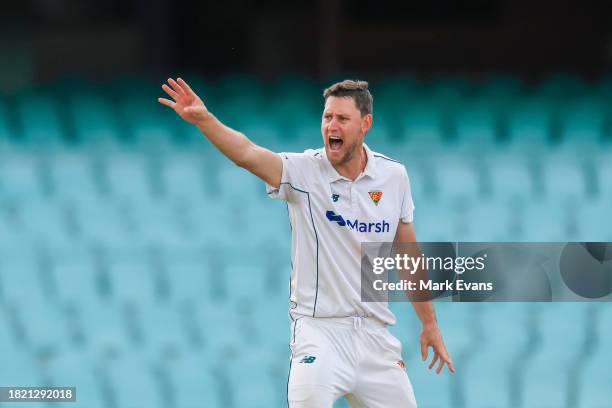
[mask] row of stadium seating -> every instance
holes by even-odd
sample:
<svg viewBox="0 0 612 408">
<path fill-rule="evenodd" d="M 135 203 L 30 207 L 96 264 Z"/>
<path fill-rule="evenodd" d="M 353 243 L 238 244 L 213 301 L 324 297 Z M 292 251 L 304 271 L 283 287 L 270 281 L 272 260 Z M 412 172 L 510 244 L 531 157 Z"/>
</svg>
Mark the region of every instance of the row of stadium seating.
<svg viewBox="0 0 612 408">
<path fill-rule="evenodd" d="M 214 197 L 230 198 L 243 195 L 257 199 L 265 197 L 263 183 L 235 165 L 214 150 L 200 153 L 167 154 L 152 156 L 135 153 L 128 154 L 90 155 L 65 152 L 54 154 L 0 154 L 0 197 L 26 202 L 37 198 L 108 199 L 136 198 L 160 200 L 189 197 L 196 200 Z M 371 148 L 402 162 L 407 167 L 413 194 L 430 202 L 439 200 L 446 201 L 457 198 L 482 200 L 520 198 L 566 200 L 593 200 L 612 197 L 612 152 L 599 152 L 587 157 L 572 155 L 544 154 L 534 156 L 500 153 L 491 153 L 485 157 L 454 154 L 417 155 L 388 145 L 372 144 Z"/>
<path fill-rule="evenodd" d="M 158 307 L 130 303 L 92 307 L 68 303 L 62 307 L 22 301 L 16 304 L 3 302 L 0 312 L 0 344 L 5 352 L 0 370 L 0 381 L 4 384 L 76 385 L 79 407 L 281 407 L 285 398 L 288 351 L 286 347 L 287 328 L 276 323 L 284 321 L 278 312 L 279 305 L 261 307 L 262 298 L 255 309 L 247 314 L 223 307 L 184 305 L 180 308 Z M 608 345 L 612 338 L 609 322 L 612 317 L 612 308 L 607 304 L 564 303 L 552 304 L 499 303 L 495 304 L 458 304 L 442 302 L 436 304 L 447 345 L 453 353 L 457 373 L 435 376 L 418 357 L 418 325 L 405 304 L 393 304 L 401 321 L 392 331 L 404 342 L 404 357 L 411 380 L 423 407 L 440 408 L 451 406 L 462 407 L 605 407 L 609 400 L 609 380 L 611 373 Z"/>
<path fill-rule="evenodd" d="M 372 87 L 375 98 L 375 122 L 369 139 L 422 149 L 445 149 L 463 147 L 471 150 L 495 147 L 525 150 L 554 146 L 570 148 L 609 145 L 612 138 L 612 88 L 610 80 L 589 86 L 564 78 L 530 87 L 524 86 L 517 80 L 499 80 L 474 87 L 468 80 L 421 82 L 404 78 L 382 80 L 379 87 Z M 137 148 L 158 149 L 183 148 L 200 137 L 155 101 L 163 93 L 156 82 L 139 79 L 136 83 L 117 81 L 107 84 L 78 83 L 32 90 L 14 97 L 8 96 L 0 97 L 0 149 L 65 145 L 76 147 L 123 149 Z M 241 78 L 231 78 L 215 82 L 202 80 L 196 77 L 193 82 L 195 90 L 200 90 L 210 109 L 229 124 L 246 133 L 256 141 L 274 147 L 299 147 L 318 141 L 322 101 L 320 84 L 305 80 L 281 81 L 282 87 L 266 87 L 259 82 Z"/>
<path fill-rule="evenodd" d="M 256 236 L 258 240 L 289 240 L 285 205 L 267 198 L 261 181 L 222 158 L 215 151 L 204 154 L 180 154 L 151 157 L 135 154 L 114 155 L 94 157 L 72 153 L 42 155 L 34 154 L 4 155 L 0 165 L 0 243 L 8 247 L 40 242 L 66 247 L 84 244 L 128 243 L 135 240 L 162 245 L 182 245 L 194 242 L 207 245 L 213 240 L 220 243 L 233 243 L 237 232 L 242 238 Z M 480 241 L 492 240 L 513 241 L 533 240 L 550 241 L 569 240 L 604 241 L 612 239 L 609 215 L 612 205 L 612 156 L 608 153 L 593 157 L 591 161 L 581 163 L 570 157 L 565 160 L 553 155 L 542 155 L 538 161 L 500 155 L 465 160 L 458 156 L 419 156 L 413 162 L 405 153 L 416 208 L 415 219 L 421 241 Z"/>
</svg>

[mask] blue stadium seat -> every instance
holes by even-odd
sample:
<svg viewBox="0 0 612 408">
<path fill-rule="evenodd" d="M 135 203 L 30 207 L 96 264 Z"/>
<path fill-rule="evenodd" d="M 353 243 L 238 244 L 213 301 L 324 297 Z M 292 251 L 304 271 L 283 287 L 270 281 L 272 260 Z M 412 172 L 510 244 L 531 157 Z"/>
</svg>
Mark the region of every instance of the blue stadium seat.
<svg viewBox="0 0 612 408">
<path fill-rule="evenodd" d="M 473 200 L 478 199 L 481 190 L 480 183 L 475 166 L 467 160 L 452 156 L 439 156 L 436 162 L 433 166 L 437 179 L 437 184 L 439 187 L 439 197 L 447 202 L 455 200 Z"/>
<path fill-rule="evenodd" d="M 599 199 L 587 201 L 581 209 L 580 221 L 582 228 L 579 237 L 576 237 L 576 241 L 585 242 L 612 242 L 612 224 L 610 221 L 609 216 L 612 205 L 610 199 L 601 197 Z"/>
<path fill-rule="evenodd" d="M 108 172 L 108 178 L 110 182 L 113 195 L 118 198 L 136 196 L 142 199 L 148 199 L 151 195 L 151 181 L 148 164 L 150 164 L 143 155 L 129 154 L 119 154 L 109 157 L 106 167 Z"/>
<path fill-rule="evenodd" d="M 13 199 L 20 200 L 37 199 L 42 195 L 40 178 L 39 161 L 34 155 L 28 154 L 23 154 L 13 153 L 2 158 L 0 162 L 0 196 L 4 199 Z"/>
<path fill-rule="evenodd" d="M 407 367 L 407 371 L 413 387 L 415 391 L 416 400 L 419 407 L 428 408 L 440 408 L 453 406 L 454 401 L 451 389 L 452 383 L 454 379 L 450 373 L 446 370 L 438 375 L 428 369 L 426 363 L 421 364 L 415 364 L 411 367 Z"/>
<path fill-rule="evenodd" d="M 12 304 L 16 311 L 19 319 L 24 328 L 25 334 L 24 342 L 23 346 L 33 354 L 56 353 L 68 351 L 71 347 L 69 343 L 69 324 L 63 312 L 49 301 L 31 296 L 13 301 Z"/>
<path fill-rule="evenodd" d="M 62 403 L 54 402 L 53 406 L 64 408 L 76 407 L 81 408 L 100 408 L 104 407 L 103 398 L 103 386 L 95 369 L 96 363 L 95 358 L 86 352 L 74 350 L 70 350 L 54 356 L 50 359 L 47 370 L 53 386 L 64 387 L 76 387 L 76 402 L 68 402 Z"/>
<path fill-rule="evenodd" d="M 201 158 L 195 155 L 189 154 L 177 154 L 179 153 L 163 158 L 162 177 L 166 194 L 170 197 L 178 197 L 187 200 L 193 196 L 202 197 L 204 189 L 204 177 L 213 177 L 213 175 L 205 173 L 202 161 L 206 160 L 206 158 Z"/>
<path fill-rule="evenodd" d="M 170 285 L 171 296 L 176 301 L 189 300 L 198 301 L 208 299 L 212 293 L 211 274 L 216 272 L 210 270 L 209 266 L 204 254 L 198 256 L 192 255 L 172 257 L 168 265 L 168 274 L 172 277 Z"/>
<path fill-rule="evenodd" d="M 235 398 L 234 406 L 239 407 L 264 408 L 264 407 L 281 406 L 286 403 L 286 384 L 280 386 L 274 383 L 271 371 L 270 362 L 278 359 L 278 356 L 269 354 L 261 351 L 253 350 L 239 356 L 232 366 L 235 367 L 240 367 L 240 370 L 230 370 L 230 376 Z"/>
<path fill-rule="evenodd" d="M 85 338 L 84 342 L 89 350 L 95 353 L 110 354 L 121 352 L 132 349 L 130 337 L 127 328 L 128 323 L 126 322 L 125 313 L 122 305 L 113 304 L 109 299 L 94 299 L 79 303 L 79 324 L 83 333 Z"/>
<path fill-rule="evenodd" d="M 34 354 L 21 351 L 14 351 L 10 353 L 3 353 L 3 362 L 0 366 L 0 383 L 4 386 L 21 386 L 25 387 L 42 386 L 47 386 L 46 382 L 42 379 L 41 366 L 38 362 Z"/>
<path fill-rule="evenodd" d="M 118 358 L 107 363 L 108 373 L 113 395 L 116 400 L 118 407 L 125 408 L 134 408 L 144 406 L 154 408 L 160 408 L 165 405 L 162 396 L 164 389 L 156 378 L 154 366 L 139 353 L 127 353 L 118 355 Z"/>
<path fill-rule="evenodd" d="M 598 175 L 599 194 L 602 199 L 610 202 L 612 199 L 612 183 L 608 182 L 612 179 L 612 152 L 608 152 L 601 155 L 597 161 Z"/>
<path fill-rule="evenodd" d="M 514 240 L 512 223 L 510 219 L 511 215 L 510 205 L 507 201 L 501 200 L 471 200 L 469 205 L 470 209 L 470 215 L 468 228 L 474 231 L 469 235 L 471 239 L 482 242 L 489 241 L 491 242 L 510 241 Z"/>
<path fill-rule="evenodd" d="M 78 304 L 98 298 L 101 294 L 100 287 L 101 279 L 105 278 L 96 270 L 96 266 L 90 255 L 89 249 L 76 248 L 70 255 L 59 257 L 54 261 L 53 268 L 53 274 L 57 283 L 56 288 L 57 291 L 56 296 L 60 304 L 71 302 L 75 302 Z"/>
<path fill-rule="evenodd" d="M 516 198 L 525 199 L 533 197 L 535 193 L 535 189 L 533 172 L 531 163 L 518 155 L 501 153 L 492 155 L 487 161 L 488 174 L 490 178 L 490 184 L 494 197 L 505 200 L 516 199 Z"/>
<path fill-rule="evenodd" d="M 609 363 L 609 359 L 605 358 L 610 356 L 607 352 L 592 357 L 585 365 L 581 372 L 580 400 L 579 407 L 592 408 L 606 407 L 609 403 L 611 395 L 610 393 L 609 380 L 612 376 L 612 369 Z"/>
<path fill-rule="evenodd" d="M 415 161 L 411 161 L 405 165 L 409 180 L 411 192 L 415 206 L 421 203 L 425 200 L 429 201 L 434 197 L 437 199 L 439 191 L 438 187 L 439 183 L 436 172 L 431 170 L 432 165 L 427 166 Z"/>
<path fill-rule="evenodd" d="M 51 297 L 41 279 L 42 274 L 34 252 L 31 248 L 24 248 L 22 245 L 19 250 L 11 253 L 4 252 L 0 261 L 0 279 L 2 283 L 2 296 L 4 301 L 21 303 L 30 298 L 38 300 Z"/>
<path fill-rule="evenodd" d="M 215 374 L 211 369 L 211 361 L 205 356 L 189 353 L 181 353 L 169 368 L 168 372 L 171 377 L 172 387 L 175 398 L 175 407 L 180 408 L 219 407 L 223 406 L 220 399 L 217 385 L 218 379 Z"/>
<path fill-rule="evenodd" d="M 132 225 L 124 222 L 124 216 L 122 219 L 122 209 L 118 202 L 98 199 L 91 197 L 89 199 L 84 198 L 78 202 L 77 213 L 78 221 L 82 228 L 82 242 L 89 243 L 99 243 L 120 244 L 130 240 L 129 229 Z"/>
<path fill-rule="evenodd" d="M 521 378 L 523 390 L 523 405 L 528 406 L 546 406 L 550 407 L 563 406 L 570 402 L 569 396 L 572 388 L 571 376 L 577 362 L 583 358 L 581 353 L 585 342 L 586 324 L 586 311 L 585 304 L 573 302 L 562 303 L 540 304 L 536 310 L 538 322 L 536 328 L 538 335 L 538 342 L 534 346 L 535 354 L 525 361 L 521 374 Z M 563 319 L 558 318 L 563 315 Z"/>
<path fill-rule="evenodd" d="M 169 303 L 153 305 L 144 303 L 135 305 L 142 325 L 144 344 L 144 349 L 150 358 L 154 359 L 161 355 L 166 351 L 175 350 L 188 350 L 189 343 L 185 318 L 176 307 L 172 307 Z"/>
<path fill-rule="evenodd" d="M 509 408 L 515 406 L 517 395 L 516 387 L 513 382 L 513 375 L 512 371 L 515 366 L 522 363 L 521 355 L 527 343 L 526 318 L 527 312 L 526 304 L 520 303 L 481 303 L 477 307 L 477 329 L 479 334 L 478 351 L 469 352 L 465 366 L 457 365 L 457 372 L 463 385 L 463 404 L 467 407 L 483 408 L 490 407 Z"/>
<path fill-rule="evenodd" d="M 145 304 L 147 305 L 155 303 L 156 299 L 153 270 L 150 259 L 147 258 L 142 249 L 138 248 L 133 252 L 127 254 L 122 251 L 113 252 L 108 267 L 112 287 L 113 299 L 120 304 L 127 300 Z"/>
<path fill-rule="evenodd" d="M 562 202 L 568 200 L 583 200 L 587 193 L 585 170 L 573 157 L 564 155 L 562 156 L 548 156 L 548 158 L 544 163 L 544 187 L 549 198 Z"/>
<path fill-rule="evenodd" d="M 235 306 L 210 298 L 202 298 L 197 309 L 197 317 L 200 322 L 204 335 L 205 351 L 211 356 L 216 356 L 223 359 L 225 355 L 239 349 L 248 344 L 248 340 L 245 335 L 249 333 L 240 325 L 240 311 L 236 310 Z"/>
<path fill-rule="evenodd" d="M 17 346 L 11 326 L 11 310 L 6 308 L 7 307 L 3 304 L 0 306 L 0 347 L 4 350 L 6 354 L 11 354 L 17 350 Z M 2 276 L 0 273 L 0 279 Z M 5 302 L 3 298 L 3 302 Z"/>
<path fill-rule="evenodd" d="M 81 154 L 69 153 L 63 153 L 55 156 L 54 155 L 50 169 L 54 187 L 54 194 L 61 197 L 68 197 L 73 198 L 85 196 L 94 197 L 98 197 L 98 190 L 94 181 L 93 167 L 88 157 Z"/>
<path fill-rule="evenodd" d="M 522 229 L 525 233 L 524 240 L 543 242 L 574 241 L 580 233 L 581 222 L 578 218 L 578 213 L 575 202 L 569 201 L 559 204 L 559 200 L 554 198 L 532 201 L 517 210 L 522 212 L 519 218 L 522 225 Z"/>
</svg>

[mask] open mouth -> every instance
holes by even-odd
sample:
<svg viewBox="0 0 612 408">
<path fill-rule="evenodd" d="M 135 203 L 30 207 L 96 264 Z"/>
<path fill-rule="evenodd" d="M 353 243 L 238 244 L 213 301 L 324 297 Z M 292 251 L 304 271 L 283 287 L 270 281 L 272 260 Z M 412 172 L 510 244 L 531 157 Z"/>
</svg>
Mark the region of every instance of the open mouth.
<svg viewBox="0 0 612 408">
<path fill-rule="evenodd" d="M 341 138 L 334 136 L 330 136 L 329 139 L 329 144 L 330 148 L 332 151 L 336 151 L 340 150 L 343 144 L 343 140 Z"/>
</svg>

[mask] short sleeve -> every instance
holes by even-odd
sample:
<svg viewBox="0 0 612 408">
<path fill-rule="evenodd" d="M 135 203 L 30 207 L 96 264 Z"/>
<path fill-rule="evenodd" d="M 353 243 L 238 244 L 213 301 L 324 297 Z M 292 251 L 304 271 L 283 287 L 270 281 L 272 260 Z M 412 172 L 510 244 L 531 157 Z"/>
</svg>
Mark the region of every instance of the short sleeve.
<svg viewBox="0 0 612 408">
<path fill-rule="evenodd" d="M 400 221 L 404 223 L 409 223 L 413 222 L 414 202 L 413 204 L 409 179 L 407 172 L 405 168 L 403 168 L 402 177 L 402 186 L 403 196 L 402 200 L 400 217 Z"/>
<path fill-rule="evenodd" d="M 305 153 L 284 153 L 278 153 L 282 161 L 282 169 L 281 182 L 278 188 L 266 184 L 266 190 L 269 197 L 286 201 L 291 201 L 295 190 L 307 190 L 306 185 L 308 166 L 310 157 Z"/>
</svg>

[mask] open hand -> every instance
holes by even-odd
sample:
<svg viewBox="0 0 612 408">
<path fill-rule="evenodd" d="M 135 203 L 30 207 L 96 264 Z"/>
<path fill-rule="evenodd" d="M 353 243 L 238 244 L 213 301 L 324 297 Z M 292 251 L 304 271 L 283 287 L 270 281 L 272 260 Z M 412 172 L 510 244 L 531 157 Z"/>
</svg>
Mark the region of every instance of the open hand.
<svg viewBox="0 0 612 408">
<path fill-rule="evenodd" d="M 175 81 L 174 79 L 168 79 L 168 84 L 163 84 L 162 89 L 173 99 L 157 98 L 160 103 L 171 108 L 184 120 L 192 124 L 196 125 L 208 117 L 209 113 L 206 107 L 202 101 L 183 79 L 179 78 Z"/>
<path fill-rule="evenodd" d="M 432 369 L 438 360 L 439 360 L 438 366 L 435 373 L 439 374 L 440 373 L 445 363 L 453 374 L 455 371 L 452 360 L 445 347 L 442 337 L 438 328 L 437 324 L 424 326 L 420 336 L 420 341 L 422 360 L 426 362 L 428 355 L 428 348 L 430 347 L 434 350 L 434 355 L 428 369 Z"/>
</svg>

